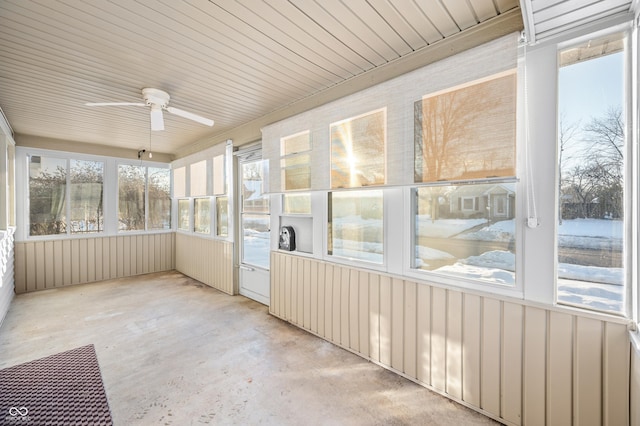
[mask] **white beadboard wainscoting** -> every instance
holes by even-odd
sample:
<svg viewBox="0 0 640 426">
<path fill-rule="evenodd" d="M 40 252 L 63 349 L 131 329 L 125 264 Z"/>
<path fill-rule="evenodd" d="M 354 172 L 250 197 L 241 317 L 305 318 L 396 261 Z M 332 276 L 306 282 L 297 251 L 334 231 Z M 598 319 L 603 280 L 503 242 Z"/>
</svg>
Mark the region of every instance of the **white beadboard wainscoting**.
<svg viewBox="0 0 640 426">
<path fill-rule="evenodd" d="M 387 275 L 274 251 L 271 255 L 271 298 L 270 313 L 500 421 L 511 425 L 629 425 L 630 345 L 626 322 L 613 318 L 531 305 L 521 301 L 443 288 Z"/>
<path fill-rule="evenodd" d="M 28 292 L 148 273 L 175 269 L 175 232 L 159 233 L 45 240 L 15 242 L 15 289 L 18 294 Z"/>
<path fill-rule="evenodd" d="M 179 272 L 230 295 L 238 294 L 234 281 L 233 242 L 208 238 L 177 232 L 176 237 L 176 268 Z"/>
<path fill-rule="evenodd" d="M 7 230 L 0 231 L 0 264 L 2 281 L 0 283 L 0 324 L 1 324 L 8 310 L 14 295 L 14 227 Z"/>
</svg>

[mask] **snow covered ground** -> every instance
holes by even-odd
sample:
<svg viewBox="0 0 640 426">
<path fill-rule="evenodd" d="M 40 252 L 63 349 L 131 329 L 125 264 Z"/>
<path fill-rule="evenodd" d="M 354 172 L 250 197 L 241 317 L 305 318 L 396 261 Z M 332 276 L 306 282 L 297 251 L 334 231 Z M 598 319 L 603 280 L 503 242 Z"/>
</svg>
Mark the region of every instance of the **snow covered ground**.
<svg viewBox="0 0 640 426">
<path fill-rule="evenodd" d="M 560 263 L 558 271 L 559 275 L 557 295 L 560 302 L 606 311 L 621 312 L 623 308 L 624 280 L 622 268 L 608 268 Z M 416 259 L 418 264 L 432 260 L 454 262 L 434 270 L 447 274 L 507 285 L 513 285 L 515 281 L 515 253 L 503 250 L 493 250 L 455 261 L 455 256 L 445 251 L 425 246 L 416 246 Z M 419 235 L 434 238 L 450 238 L 463 240 L 513 242 L 515 231 L 515 219 L 489 224 L 483 219 L 441 219 L 433 222 L 427 217 L 419 217 L 417 226 Z M 579 219 L 575 220 L 565 220 L 559 228 L 559 246 L 575 248 L 613 250 L 620 250 L 622 246 L 622 222 L 608 220 Z M 364 244 L 344 239 L 334 239 L 334 254 L 341 256 L 382 263 L 382 242 Z M 359 228 L 364 233 L 366 228 L 375 229 L 382 227 L 382 222 L 373 220 L 358 220 L 354 217 L 349 217 L 347 228 Z M 338 222 L 333 226 L 341 226 Z"/>
<path fill-rule="evenodd" d="M 622 284 L 624 280 L 622 268 L 608 268 L 560 263 L 558 267 L 558 301 L 570 304 L 619 313 L 623 310 L 624 288 Z M 622 249 L 622 222 L 618 221 L 589 219 L 577 219 L 565 220 L 559 228 L 559 245 L 566 247 L 592 249 Z M 477 256 L 460 259 L 454 264 L 438 268 L 439 272 L 494 282 L 513 286 L 515 279 L 515 255 L 507 251 L 490 251 Z M 457 231 L 452 222 L 466 222 L 461 220 L 449 221 L 445 220 L 441 227 L 449 237 L 485 241 L 507 241 L 512 238 L 515 228 L 514 220 L 502 221 L 473 232 L 460 233 L 477 225 L 475 220 L 466 221 L 467 225 L 461 223 Z M 435 235 L 439 231 L 431 231 Z"/>
<path fill-rule="evenodd" d="M 560 263 L 557 293 L 559 302 L 601 310 L 615 312 L 623 312 L 624 288 L 623 268 L 608 268 Z M 434 270 L 446 274 L 507 285 L 515 285 L 515 254 L 505 250 L 491 250 L 477 255 L 459 259 L 445 251 L 425 246 L 416 246 L 416 259 L 418 263 L 436 260 L 451 263 Z M 515 232 L 515 219 L 489 224 L 483 219 L 441 219 L 434 222 L 427 217 L 419 217 L 417 226 L 420 236 L 455 239 L 470 241 L 493 241 L 506 242 L 513 241 Z M 382 221 L 351 216 L 333 224 L 335 231 L 341 228 L 341 232 L 334 233 L 333 255 L 377 263 L 383 263 L 383 241 L 365 242 L 357 241 L 356 235 L 381 235 Z M 559 228 L 559 244 L 564 247 L 592 249 L 621 250 L 623 243 L 622 221 L 578 219 L 564 221 Z M 246 255 L 253 257 L 268 247 L 268 235 L 252 234 L 245 231 Z M 259 265 L 268 262 L 268 258 L 252 258 L 252 263 Z M 354 238 L 337 238 L 348 235 Z"/>
</svg>

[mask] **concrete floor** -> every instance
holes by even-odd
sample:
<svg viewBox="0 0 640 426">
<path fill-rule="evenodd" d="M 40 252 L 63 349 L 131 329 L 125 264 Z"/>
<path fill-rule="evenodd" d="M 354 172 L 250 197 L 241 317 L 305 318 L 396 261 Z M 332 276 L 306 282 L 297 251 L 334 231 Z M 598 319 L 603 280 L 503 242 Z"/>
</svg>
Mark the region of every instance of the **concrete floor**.
<svg viewBox="0 0 640 426">
<path fill-rule="evenodd" d="M 267 307 L 241 296 L 231 297 L 176 272 L 168 272 L 38 292 L 16 296 L 0 330 L 0 369 L 88 344 L 95 344 L 114 423 L 120 425 L 274 424 L 281 425 L 487 425 L 495 422 L 376 365 L 269 315 Z"/>
</svg>

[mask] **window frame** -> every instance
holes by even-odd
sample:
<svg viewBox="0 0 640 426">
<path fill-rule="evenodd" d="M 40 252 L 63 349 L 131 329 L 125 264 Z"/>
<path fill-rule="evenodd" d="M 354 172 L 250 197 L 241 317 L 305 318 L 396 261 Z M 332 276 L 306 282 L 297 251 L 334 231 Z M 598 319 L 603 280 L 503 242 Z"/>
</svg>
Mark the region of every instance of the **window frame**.
<svg viewBox="0 0 640 426">
<path fill-rule="evenodd" d="M 25 209 L 23 217 L 26 219 L 24 227 L 26 239 L 60 239 L 97 237 L 108 235 L 107 228 L 107 220 L 105 207 L 107 195 L 106 192 L 107 164 L 104 158 L 94 157 L 88 157 L 84 155 L 77 155 L 70 153 L 67 155 L 53 151 L 46 152 L 37 150 L 31 150 L 25 153 L 26 169 L 25 183 L 24 187 L 26 190 L 24 194 Z M 31 211 L 30 176 L 30 166 L 32 157 L 48 158 L 65 161 L 65 232 L 54 234 L 32 235 L 30 231 L 31 227 L 31 221 L 30 217 Z M 102 212 L 103 230 L 94 232 L 71 232 L 71 172 L 71 161 L 96 162 L 102 163 L 102 202 L 103 208 Z"/>
<path fill-rule="evenodd" d="M 120 231 L 118 224 L 118 168 L 119 164 L 140 165 L 150 168 L 170 169 L 170 163 L 131 160 L 120 157 L 114 157 L 57 150 L 16 146 L 14 154 L 15 164 L 15 188 L 24 188 L 24 190 L 16 191 L 15 204 L 17 222 L 15 236 L 16 241 L 60 240 L 84 238 L 97 238 L 111 236 L 145 234 L 158 234 L 172 232 L 172 229 L 159 229 L 128 231 Z M 30 222 L 29 217 L 30 206 L 28 190 L 29 184 L 29 160 L 30 156 L 50 157 L 65 160 L 69 165 L 71 160 L 103 162 L 103 220 L 104 228 L 103 232 L 72 234 L 68 233 L 47 235 L 29 235 Z M 173 200 L 170 213 L 173 223 Z"/>
<path fill-rule="evenodd" d="M 632 91 L 634 74 L 637 80 L 639 70 L 633 68 L 633 54 L 637 55 L 638 41 L 633 39 L 638 27 L 628 21 L 620 24 L 595 29 L 589 28 L 582 29 L 575 33 L 567 34 L 552 45 L 556 51 L 555 81 L 558 88 L 560 69 L 559 57 L 561 51 L 591 40 L 618 33 L 623 34 L 624 45 L 623 82 L 623 93 L 625 97 L 622 101 L 623 113 L 625 121 L 623 179 L 623 247 L 622 252 L 624 284 L 622 307 L 622 312 L 603 310 L 559 300 L 558 291 L 560 281 L 565 279 L 558 276 L 558 229 L 560 218 L 559 196 L 555 196 L 555 212 L 553 232 L 554 236 L 554 256 L 556 260 L 553 271 L 553 305 L 566 309 L 575 309 L 585 312 L 621 318 L 633 318 L 638 321 L 638 306 L 640 306 L 640 292 L 636 278 L 638 266 L 634 259 L 639 259 L 638 244 L 639 237 L 637 232 L 632 232 L 633 226 L 637 227 L 638 207 L 640 200 L 638 179 L 634 175 L 634 169 L 638 167 L 638 152 L 635 146 L 638 133 L 637 102 L 634 104 Z M 558 149 L 556 149 L 555 165 L 556 173 L 555 180 L 557 189 L 560 184 Z M 560 111 L 556 112 L 556 145 L 559 139 Z M 556 90 L 555 101 L 559 100 L 559 91 Z"/>
</svg>

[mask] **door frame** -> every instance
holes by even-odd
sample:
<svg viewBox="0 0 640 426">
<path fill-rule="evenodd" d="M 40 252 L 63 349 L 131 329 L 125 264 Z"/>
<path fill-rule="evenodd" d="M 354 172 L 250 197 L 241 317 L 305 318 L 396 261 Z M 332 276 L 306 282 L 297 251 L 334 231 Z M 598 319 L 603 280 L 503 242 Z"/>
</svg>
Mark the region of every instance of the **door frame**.
<svg viewBox="0 0 640 426">
<path fill-rule="evenodd" d="M 234 231 L 236 244 L 234 254 L 237 261 L 238 293 L 269 306 L 270 300 L 270 264 L 268 270 L 259 266 L 243 263 L 243 248 L 244 242 L 243 238 L 244 228 L 242 220 L 243 210 L 242 180 L 242 164 L 251 162 L 263 160 L 262 151 L 262 144 L 260 140 L 259 142 L 253 143 L 234 152 L 235 174 L 236 177 L 235 188 L 237 194 L 236 201 L 234 219 L 237 224 Z M 263 279 L 267 284 L 268 290 L 266 295 L 255 292 L 249 288 L 243 287 L 243 278 L 247 278 L 247 274 L 254 274 L 254 278 Z M 268 186 L 268 174 L 264 178 Z M 271 207 L 268 215 L 271 216 Z M 271 227 L 271 220 L 269 220 L 270 225 Z"/>
</svg>

